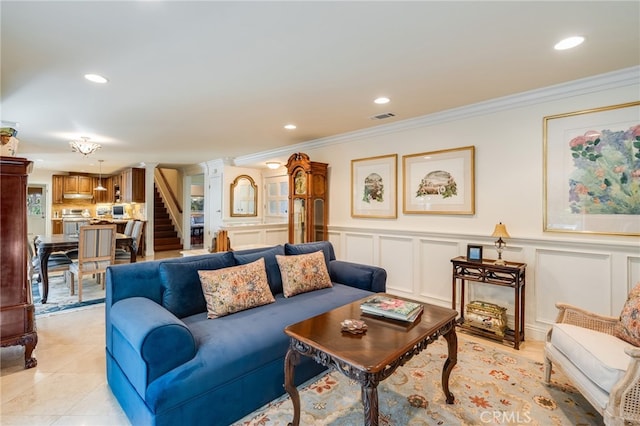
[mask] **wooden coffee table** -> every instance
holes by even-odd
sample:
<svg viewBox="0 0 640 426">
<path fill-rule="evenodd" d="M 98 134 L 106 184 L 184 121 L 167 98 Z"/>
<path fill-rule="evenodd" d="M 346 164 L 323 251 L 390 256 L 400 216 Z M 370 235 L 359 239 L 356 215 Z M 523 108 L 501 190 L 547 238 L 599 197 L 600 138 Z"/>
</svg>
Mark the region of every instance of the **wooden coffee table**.
<svg viewBox="0 0 640 426">
<path fill-rule="evenodd" d="M 334 368 L 360 384 L 364 411 L 364 425 L 378 425 L 378 401 L 377 386 L 397 369 L 441 336 L 446 339 L 448 348 L 448 357 L 444 364 L 442 374 L 442 387 L 448 404 L 454 403 L 454 396 L 449 390 L 449 376 L 457 361 L 457 340 L 455 324 L 458 313 L 454 310 L 424 303 L 424 311 L 414 324 L 362 315 L 359 304 L 371 296 L 286 327 L 285 332 L 290 338 L 290 345 L 285 360 L 285 388 L 291 399 L 294 407 L 294 418 L 290 425 L 298 426 L 300 419 L 300 400 L 298 391 L 294 384 L 294 370 L 302 355 L 310 357 L 322 365 Z M 341 331 L 341 322 L 346 319 L 363 319 L 368 327 L 365 334 L 356 335 Z"/>
</svg>

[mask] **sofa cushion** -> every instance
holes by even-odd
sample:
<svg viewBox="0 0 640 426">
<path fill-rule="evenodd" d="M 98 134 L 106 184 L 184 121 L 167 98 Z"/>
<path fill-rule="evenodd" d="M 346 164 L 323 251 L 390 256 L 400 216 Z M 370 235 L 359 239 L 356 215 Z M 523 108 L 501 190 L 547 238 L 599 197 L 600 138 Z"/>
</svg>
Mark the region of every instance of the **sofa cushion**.
<svg viewBox="0 0 640 426">
<path fill-rule="evenodd" d="M 559 323 L 552 326 L 551 343 L 570 360 L 586 376 L 606 392 L 610 392 L 614 384 L 618 382 L 625 373 L 628 367 L 630 359 L 623 351 L 628 344 L 612 335 L 569 324 Z"/>
<path fill-rule="evenodd" d="M 247 252 L 232 252 L 236 261 L 239 265 L 250 263 L 260 258 L 264 258 L 268 281 L 272 294 L 277 294 L 282 293 L 282 280 L 280 270 L 276 259 L 276 255 L 285 255 L 284 246 L 278 245 L 267 249 L 258 250 Z"/>
<path fill-rule="evenodd" d="M 314 242 L 293 244 L 287 243 L 284 245 L 285 255 L 293 255 L 308 254 L 313 253 L 319 250 L 323 252 L 327 269 L 329 269 L 329 264 L 331 260 L 336 260 L 335 255 L 332 244 L 327 241 L 320 241 L 318 242 Z"/>
<path fill-rule="evenodd" d="M 619 321 L 614 330 L 614 335 L 636 346 L 640 346 L 640 281 L 632 290 L 629 294 L 626 302 L 621 312 Z"/>
<path fill-rule="evenodd" d="M 333 286 L 325 262 L 325 257 L 322 251 L 317 251 L 313 253 L 288 256 L 277 255 L 276 258 L 281 271 L 283 287 L 283 292 L 285 297 L 290 297 L 294 295 Z"/>
<path fill-rule="evenodd" d="M 268 285 L 264 259 L 260 258 L 252 263 L 215 270 L 198 271 L 207 306 L 208 318 L 213 319 L 244 310 L 275 302 L 274 298 Z"/>
<path fill-rule="evenodd" d="M 177 317 L 181 318 L 206 311 L 206 302 L 203 295 L 198 270 L 211 270 L 234 266 L 235 261 L 231 252 L 226 252 L 197 257 L 194 261 L 183 260 L 161 263 L 159 267 L 160 276 L 163 288 L 162 305 Z"/>
</svg>

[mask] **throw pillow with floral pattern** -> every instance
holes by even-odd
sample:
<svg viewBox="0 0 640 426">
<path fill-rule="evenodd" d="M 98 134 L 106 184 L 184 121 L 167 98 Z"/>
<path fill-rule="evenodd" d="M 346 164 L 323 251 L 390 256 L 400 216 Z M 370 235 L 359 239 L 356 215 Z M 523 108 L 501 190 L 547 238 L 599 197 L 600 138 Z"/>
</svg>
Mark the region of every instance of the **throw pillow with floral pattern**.
<svg viewBox="0 0 640 426">
<path fill-rule="evenodd" d="M 635 346 L 640 346 L 640 281 L 630 292 L 620 315 L 620 319 L 614 330 L 614 334 L 615 336 L 628 342 Z"/>
<path fill-rule="evenodd" d="M 332 283 L 327 268 L 322 250 L 307 254 L 281 256 L 283 255 L 275 255 L 281 272 L 284 297 L 290 297 L 302 293 L 325 288 L 332 287 Z"/>
</svg>

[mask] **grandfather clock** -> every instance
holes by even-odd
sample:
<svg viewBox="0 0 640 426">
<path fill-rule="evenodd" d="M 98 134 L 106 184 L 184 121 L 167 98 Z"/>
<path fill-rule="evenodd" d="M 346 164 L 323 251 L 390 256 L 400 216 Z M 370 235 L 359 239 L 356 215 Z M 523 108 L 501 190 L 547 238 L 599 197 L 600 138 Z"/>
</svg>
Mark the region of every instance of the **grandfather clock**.
<svg viewBox="0 0 640 426">
<path fill-rule="evenodd" d="M 289 176 L 289 221 L 288 226 L 290 243 L 297 243 L 323 241 L 327 239 L 328 206 L 327 199 L 328 186 L 327 179 L 327 170 L 328 164 L 310 161 L 309 156 L 303 153 L 296 153 L 291 155 L 286 165 Z"/>
</svg>

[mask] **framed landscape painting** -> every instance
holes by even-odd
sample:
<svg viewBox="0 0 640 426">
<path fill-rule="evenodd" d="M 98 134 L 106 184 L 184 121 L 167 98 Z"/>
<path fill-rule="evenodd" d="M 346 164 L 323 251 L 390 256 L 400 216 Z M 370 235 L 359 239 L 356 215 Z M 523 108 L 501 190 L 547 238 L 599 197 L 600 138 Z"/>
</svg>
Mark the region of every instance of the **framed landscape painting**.
<svg viewBox="0 0 640 426">
<path fill-rule="evenodd" d="M 475 146 L 464 147 L 403 156 L 403 213 L 408 214 L 475 214 Z"/>
<path fill-rule="evenodd" d="M 397 218 L 397 154 L 351 160 L 351 216 L 355 218 Z"/>
<path fill-rule="evenodd" d="M 544 231 L 640 236 L 640 101 L 544 117 L 543 123 L 544 155 Z"/>
</svg>

